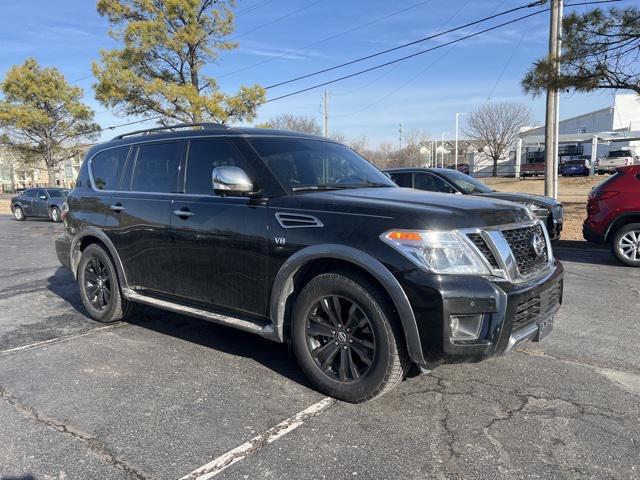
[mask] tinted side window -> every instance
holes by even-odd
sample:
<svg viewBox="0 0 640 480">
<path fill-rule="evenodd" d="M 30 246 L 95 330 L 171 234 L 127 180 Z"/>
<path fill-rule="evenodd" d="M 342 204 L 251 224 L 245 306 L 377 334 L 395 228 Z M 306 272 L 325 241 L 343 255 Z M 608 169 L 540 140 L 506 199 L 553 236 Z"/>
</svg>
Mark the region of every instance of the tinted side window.
<svg viewBox="0 0 640 480">
<path fill-rule="evenodd" d="M 433 175 L 426 173 L 415 173 L 415 188 L 425 190 L 436 192 L 449 193 L 453 193 L 454 191 L 445 181 Z"/>
<path fill-rule="evenodd" d="M 146 192 L 175 193 L 177 190 L 177 182 L 178 174 L 180 142 L 167 142 L 165 143 L 142 145 L 139 148 L 134 168 L 131 186 L 132 191 Z"/>
<path fill-rule="evenodd" d="M 28 198 L 33 198 L 35 195 L 35 190 L 27 190 L 23 192 L 23 197 Z"/>
<path fill-rule="evenodd" d="M 45 191 L 41 189 L 39 189 L 35 191 L 35 197 L 38 199 L 42 199 L 39 197 L 46 197 Z"/>
<path fill-rule="evenodd" d="M 94 182 L 96 188 L 102 190 L 118 190 L 120 178 L 129 149 L 128 145 L 103 151 L 94 156 L 91 161 L 91 170 Z"/>
<path fill-rule="evenodd" d="M 186 170 L 185 193 L 198 194 L 214 194 L 212 186 L 212 172 L 214 168 L 225 166 L 235 166 L 246 170 L 245 161 L 230 143 L 224 139 L 202 139 L 190 141 L 189 145 L 187 165 Z"/>
<path fill-rule="evenodd" d="M 412 188 L 412 173 L 408 172 L 402 173 L 390 173 L 391 178 L 398 186 L 408 188 Z"/>
</svg>

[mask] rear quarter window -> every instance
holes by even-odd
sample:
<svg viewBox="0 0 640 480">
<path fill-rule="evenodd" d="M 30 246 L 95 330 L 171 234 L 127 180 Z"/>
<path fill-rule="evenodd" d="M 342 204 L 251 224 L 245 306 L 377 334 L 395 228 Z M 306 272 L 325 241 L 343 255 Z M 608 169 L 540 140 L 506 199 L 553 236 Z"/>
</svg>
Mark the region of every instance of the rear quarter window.
<svg viewBox="0 0 640 480">
<path fill-rule="evenodd" d="M 129 146 L 124 146 L 103 151 L 97 154 L 91 159 L 90 164 L 91 171 L 93 178 L 93 182 L 96 188 L 100 190 L 118 190 L 121 176 L 129 151 Z"/>
</svg>

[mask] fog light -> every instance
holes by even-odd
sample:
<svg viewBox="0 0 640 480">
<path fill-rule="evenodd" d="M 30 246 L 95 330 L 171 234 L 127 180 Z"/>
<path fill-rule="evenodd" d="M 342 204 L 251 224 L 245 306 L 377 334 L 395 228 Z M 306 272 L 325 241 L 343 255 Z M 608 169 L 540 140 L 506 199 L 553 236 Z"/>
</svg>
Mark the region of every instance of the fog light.
<svg viewBox="0 0 640 480">
<path fill-rule="evenodd" d="M 482 326 L 483 314 L 476 314 L 474 315 L 451 315 L 449 324 L 452 339 L 461 340 L 471 340 L 478 339 L 479 337 Z"/>
</svg>

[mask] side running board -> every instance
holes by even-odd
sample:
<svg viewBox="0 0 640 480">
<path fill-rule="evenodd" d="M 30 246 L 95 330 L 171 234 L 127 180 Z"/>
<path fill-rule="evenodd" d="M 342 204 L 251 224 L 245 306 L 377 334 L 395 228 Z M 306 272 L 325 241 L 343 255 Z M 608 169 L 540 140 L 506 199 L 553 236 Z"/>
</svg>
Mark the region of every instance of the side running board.
<svg viewBox="0 0 640 480">
<path fill-rule="evenodd" d="M 124 297 L 131 301 L 157 307 L 177 313 L 202 319 L 252 333 L 274 341 L 278 341 L 276 333 L 271 325 L 262 325 L 252 321 L 220 314 L 197 308 L 183 305 L 166 300 L 156 298 L 140 294 L 132 289 L 127 288 L 123 288 L 122 291 Z"/>
</svg>

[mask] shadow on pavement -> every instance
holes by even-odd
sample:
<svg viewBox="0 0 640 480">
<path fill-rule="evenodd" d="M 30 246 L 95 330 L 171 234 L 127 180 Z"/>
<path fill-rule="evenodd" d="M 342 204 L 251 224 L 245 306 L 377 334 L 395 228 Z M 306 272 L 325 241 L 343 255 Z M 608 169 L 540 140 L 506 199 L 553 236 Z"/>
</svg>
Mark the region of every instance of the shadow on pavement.
<svg viewBox="0 0 640 480">
<path fill-rule="evenodd" d="M 580 263 L 587 264 L 609 266 L 624 268 L 630 268 L 624 266 L 615 259 L 613 255 L 609 250 L 584 248 L 572 248 L 554 247 L 553 251 L 556 258 L 564 262 Z"/>
<path fill-rule="evenodd" d="M 149 306 L 138 304 L 126 323 L 225 353 L 253 359 L 275 372 L 307 387 L 312 388 L 298 367 L 295 358 L 290 354 L 286 345 L 273 342 L 252 334 L 203 320 L 158 309 Z M 86 315 L 74 277 L 68 269 L 60 267 L 48 280 L 48 289 L 63 299 L 86 318 Z"/>
</svg>

